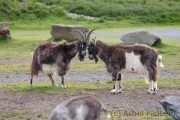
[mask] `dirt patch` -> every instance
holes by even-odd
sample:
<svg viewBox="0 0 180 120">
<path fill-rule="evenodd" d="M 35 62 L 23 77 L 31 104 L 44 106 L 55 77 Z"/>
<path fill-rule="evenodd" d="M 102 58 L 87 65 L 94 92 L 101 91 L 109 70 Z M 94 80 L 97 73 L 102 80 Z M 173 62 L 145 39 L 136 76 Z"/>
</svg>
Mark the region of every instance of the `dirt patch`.
<svg viewBox="0 0 180 120">
<path fill-rule="evenodd" d="M 146 111 L 153 111 L 160 110 L 164 111 L 162 106 L 160 105 L 159 100 L 163 98 L 165 96 L 173 95 L 178 96 L 180 95 L 180 90 L 176 89 L 160 89 L 157 94 L 153 95 L 148 94 L 146 93 L 146 89 L 138 89 L 133 91 L 129 91 L 125 90 L 122 94 L 116 94 L 114 95 L 110 94 L 110 91 L 93 91 L 93 95 L 90 91 L 87 91 L 87 94 L 89 94 L 102 102 L 107 108 L 110 112 L 117 111 L 139 111 L 137 112 Z M 8 112 L 9 111 L 31 111 L 35 112 L 37 111 L 42 112 L 46 111 L 49 116 L 51 112 L 56 106 L 72 96 L 65 96 L 57 94 L 53 95 L 47 95 L 49 94 L 44 95 L 40 95 L 27 93 L 18 93 L 13 95 L 9 94 L 7 90 L 3 89 L 1 89 L 0 94 L 1 94 L 0 99 L 0 111 Z M 35 119 L 38 116 L 34 116 Z M 33 118 L 33 116 L 30 117 Z"/>
</svg>

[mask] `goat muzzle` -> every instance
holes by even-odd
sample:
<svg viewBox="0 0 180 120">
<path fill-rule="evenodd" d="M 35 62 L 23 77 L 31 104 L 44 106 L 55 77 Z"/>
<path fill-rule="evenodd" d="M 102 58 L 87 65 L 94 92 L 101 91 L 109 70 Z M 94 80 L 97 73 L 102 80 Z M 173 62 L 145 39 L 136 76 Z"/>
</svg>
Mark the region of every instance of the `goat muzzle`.
<svg viewBox="0 0 180 120">
<path fill-rule="evenodd" d="M 93 60 L 94 59 L 93 55 L 90 55 L 88 56 L 90 60 Z"/>
<path fill-rule="evenodd" d="M 86 51 L 82 51 L 80 54 L 82 55 L 80 56 L 86 56 Z"/>
</svg>

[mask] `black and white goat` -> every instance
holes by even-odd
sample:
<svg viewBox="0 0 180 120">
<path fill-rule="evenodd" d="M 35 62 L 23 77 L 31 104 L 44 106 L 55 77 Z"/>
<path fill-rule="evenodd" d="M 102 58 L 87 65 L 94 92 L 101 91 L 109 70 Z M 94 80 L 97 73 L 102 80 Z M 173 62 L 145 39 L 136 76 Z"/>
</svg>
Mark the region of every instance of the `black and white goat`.
<svg viewBox="0 0 180 120">
<path fill-rule="evenodd" d="M 113 90 L 111 92 L 112 94 L 117 93 L 121 93 L 123 88 L 121 78 L 121 73 L 133 73 L 145 76 L 145 79 L 147 83 L 150 81 L 150 87 L 148 91 L 148 93 L 156 93 L 157 91 L 157 86 L 158 68 L 157 63 L 159 62 L 161 67 L 163 67 L 163 65 L 161 61 L 162 57 L 162 56 L 157 54 L 156 50 L 146 45 L 141 45 L 139 44 L 126 46 L 118 45 L 112 45 L 110 46 L 100 41 L 92 40 L 92 42 L 88 45 L 89 59 L 95 59 L 96 64 L 98 61 L 98 56 L 105 64 L 108 72 L 112 74 L 112 79 L 114 82 Z M 119 83 L 119 90 L 116 85 L 116 81 L 120 82 Z"/>
<path fill-rule="evenodd" d="M 110 118 L 110 116 L 108 112 L 105 108 L 103 104 L 97 100 L 89 96 L 82 96 L 80 97 L 74 97 L 57 106 L 52 112 L 49 118 L 49 120 L 99 120 L 101 111 L 104 112 L 107 118 Z"/>
<path fill-rule="evenodd" d="M 58 42 L 60 43 L 50 42 L 46 42 L 36 47 L 33 54 L 33 60 L 31 66 L 31 73 L 30 86 L 32 86 L 33 78 L 34 75 L 38 76 L 38 72 L 41 71 L 47 75 L 51 81 L 52 83 L 52 85 L 58 85 L 54 82 L 53 77 L 54 76 L 60 76 L 62 80 L 61 82 L 61 86 L 62 88 L 66 88 L 65 84 L 64 83 L 64 76 L 70 68 L 70 63 L 71 61 L 79 51 L 78 57 L 80 61 L 83 61 L 86 54 L 87 42 L 88 38 L 89 40 L 90 35 L 94 29 L 85 35 L 81 31 L 77 30 L 74 30 L 74 31 L 79 33 L 82 39 L 83 40 L 79 40 L 72 43 L 67 43 L 66 41 Z"/>
</svg>

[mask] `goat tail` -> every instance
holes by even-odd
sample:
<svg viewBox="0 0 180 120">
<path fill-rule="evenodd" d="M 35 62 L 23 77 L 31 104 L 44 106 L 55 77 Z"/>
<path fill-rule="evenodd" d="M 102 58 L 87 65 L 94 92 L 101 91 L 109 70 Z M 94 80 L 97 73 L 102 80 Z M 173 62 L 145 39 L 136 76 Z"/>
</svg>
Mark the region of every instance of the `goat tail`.
<svg viewBox="0 0 180 120">
<path fill-rule="evenodd" d="M 36 52 L 31 52 L 32 56 L 31 71 L 30 69 L 31 75 L 31 76 L 35 76 L 34 75 L 38 76 L 38 71 L 42 70 L 41 69 L 41 68 L 38 61 L 38 55 L 37 57 Z"/>
<path fill-rule="evenodd" d="M 160 68 L 161 66 L 163 69 L 164 65 L 162 63 L 162 55 L 158 55 L 157 60 L 160 64 Z"/>
</svg>

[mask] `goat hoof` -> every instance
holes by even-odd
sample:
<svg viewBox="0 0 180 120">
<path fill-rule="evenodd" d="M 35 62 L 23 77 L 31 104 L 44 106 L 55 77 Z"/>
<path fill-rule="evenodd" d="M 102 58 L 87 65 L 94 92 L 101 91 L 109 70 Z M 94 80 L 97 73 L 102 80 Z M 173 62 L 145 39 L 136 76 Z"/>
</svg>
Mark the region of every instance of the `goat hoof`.
<svg viewBox="0 0 180 120">
<path fill-rule="evenodd" d="M 53 86 L 59 86 L 55 83 L 53 84 L 51 85 Z"/>
<path fill-rule="evenodd" d="M 66 89 L 66 85 L 61 85 L 62 90 L 63 89 Z"/>
<path fill-rule="evenodd" d="M 111 89 L 111 94 L 115 94 L 117 91 L 117 89 L 113 89 L 112 91 Z"/>
<path fill-rule="evenodd" d="M 153 94 L 153 91 L 148 91 L 147 94 Z"/>
<path fill-rule="evenodd" d="M 115 93 L 115 92 L 111 92 L 112 95 L 117 93 Z"/>
<path fill-rule="evenodd" d="M 117 93 L 120 94 L 122 93 L 122 90 L 118 90 Z"/>
</svg>

